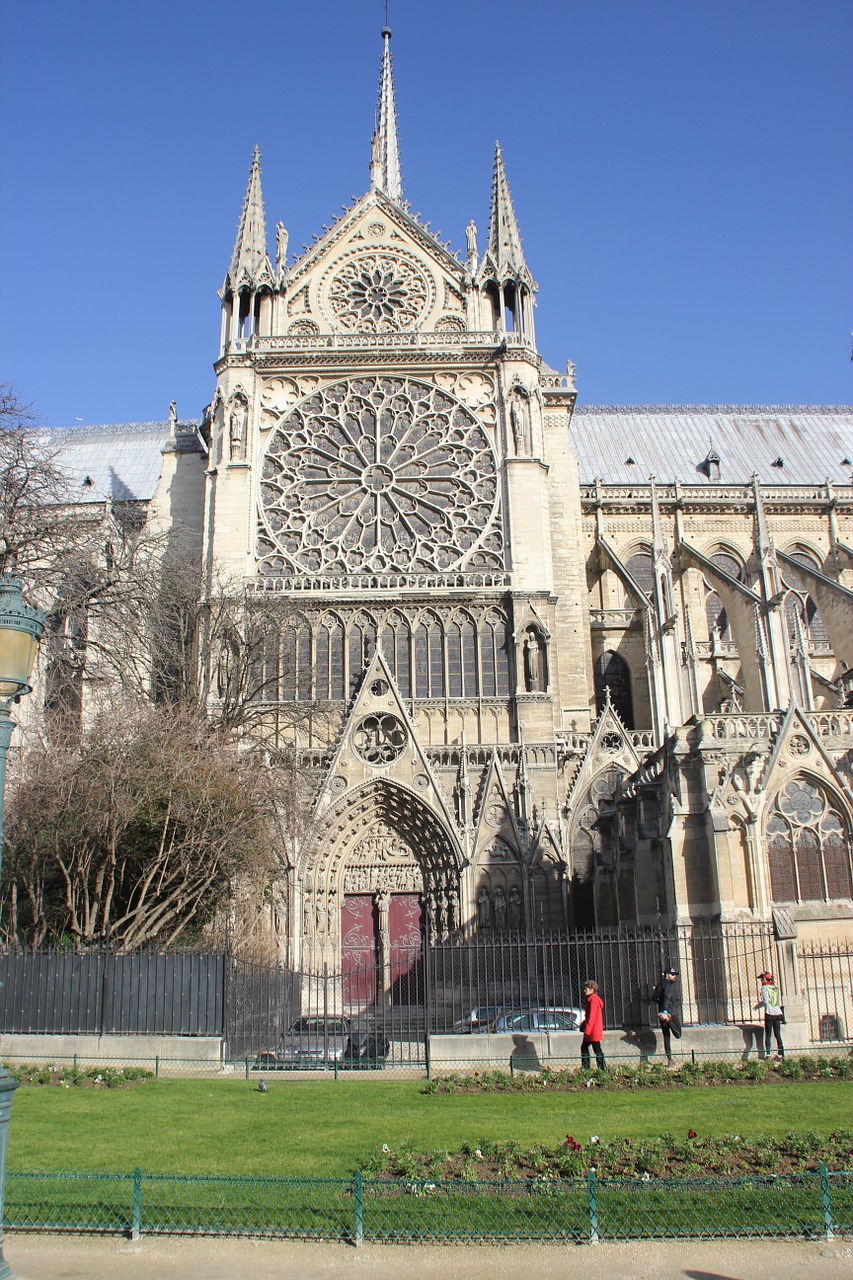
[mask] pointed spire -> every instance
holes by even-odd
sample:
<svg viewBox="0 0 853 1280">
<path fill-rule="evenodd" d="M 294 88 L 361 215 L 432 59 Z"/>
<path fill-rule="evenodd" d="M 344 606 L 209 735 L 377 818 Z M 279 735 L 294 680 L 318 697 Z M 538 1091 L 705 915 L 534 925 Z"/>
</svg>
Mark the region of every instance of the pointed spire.
<svg viewBox="0 0 853 1280">
<path fill-rule="evenodd" d="M 500 279 L 508 276 L 529 279 L 529 273 L 524 258 L 520 236 L 509 189 L 500 144 L 496 142 L 491 210 L 488 237 L 487 252 Z"/>
<path fill-rule="evenodd" d="M 376 126 L 372 141 L 371 170 L 371 187 L 379 189 L 396 202 L 402 202 L 402 190 L 392 63 L 390 49 L 391 30 L 387 25 L 382 29 L 383 49 L 380 73 L 380 84 Z"/>
<path fill-rule="evenodd" d="M 261 185 L 260 152 L 257 145 L 254 150 L 249 180 L 228 275 L 228 281 L 234 288 L 244 283 L 254 287 L 262 279 L 272 283 L 272 271 L 267 252 L 267 239 L 264 206 Z"/>
</svg>

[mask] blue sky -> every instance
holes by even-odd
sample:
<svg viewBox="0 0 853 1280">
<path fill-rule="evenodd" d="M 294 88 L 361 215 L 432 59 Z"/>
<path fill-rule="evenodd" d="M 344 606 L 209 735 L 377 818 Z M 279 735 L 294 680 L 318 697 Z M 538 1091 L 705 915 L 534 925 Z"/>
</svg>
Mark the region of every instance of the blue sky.
<svg viewBox="0 0 853 1280">
<path fill-rule="evenodd" d="M 580 399 L 587 403 L 849 403 L 853 401 L 851 223 L 853 5 L 847 0 L 634 1 L 390 0 L 405 194 L 414 208 L 460 250 L 470 216 L 486 232 L 494 141 L 500 138 L 529 266 L 539 284 L 537 343 L 550 365 L 576 361 Z M 268 230 L 282 217 L 296 249 L 333 218 L 343 202 L 366 191 L 384 12 L 377 0 L 328 0 L 323 4 L 158 0 L 136 7 L 90 0 L 73 5 L 32 0 L 6 9 L 0 109 L 4 184 L 0 213 L 5 291 L 0 314 L 0 372 L 52 424 L 163 419 L 174 397 L 182 417 L 197 415 L 212 394 L 219 328 L 218 289 L 229 261 L 253 146 L 261 146 Z"/>
</svg>

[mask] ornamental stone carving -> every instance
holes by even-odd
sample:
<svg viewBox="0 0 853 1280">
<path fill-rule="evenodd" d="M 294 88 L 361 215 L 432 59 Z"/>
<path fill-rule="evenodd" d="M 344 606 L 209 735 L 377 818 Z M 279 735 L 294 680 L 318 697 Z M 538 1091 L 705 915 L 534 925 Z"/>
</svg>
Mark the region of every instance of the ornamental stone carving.
<svg viewBox="0 0 853 1280">
<path fill-rule="evenodd" d="M 262 573 L 341 574 L 370 572 L 433 573 L 458 569 L 504 568 L 496 458 L 486 432 L 470 410 L 442 389 L 408 378 L 372 377 L 334 382 L 299 400 L 279 421 L 268 442 L 261 477 L 259 552 Z M 288 387 L 274 388 L 285 401 Z M 272 385 L 264 393 L 272 400 Z"/>
<path fill-rule="evenodd" d="M 353 333 L 385 333 L 415 330 L 421 325 L 434 299 L 434 286 L 415 258 L 401 251 L 360 250 L 341 264 L 335 264 L 321 285 L 321 304 L 334 328 Z"/>
<path fill-rule="evenodd" d="M 382 767 L 399 758 L 405 747 L 408 735 L 401 721 L 391 713 L 366 715 L 356 727 L 353 736 L 353 746 L 356 753 L 367 763 L 375 767 Z"/>
</svg>

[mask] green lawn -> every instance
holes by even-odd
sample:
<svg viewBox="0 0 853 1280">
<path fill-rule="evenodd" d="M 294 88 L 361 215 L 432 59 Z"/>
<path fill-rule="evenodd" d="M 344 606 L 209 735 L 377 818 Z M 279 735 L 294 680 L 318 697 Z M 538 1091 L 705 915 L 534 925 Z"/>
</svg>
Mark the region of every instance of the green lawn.
<svg viewBox="0 0 853 1280">
<path fill-rule="evenodd" d="M 424 1096 L 420 1081 L 272 1081 L 265 1096 L 249 1081 L 158 1080 L 127 1089 L 20 1088 L 15 1095 L 10 1128 L 9 1163 L 10 1170 L 123 1171 L 139 1166 L 146 1172 L 339 1177 L 351 1172 L 366 1154 L 387 1142 L 393 1148 L 408 1140 L 416 1147 L 457 1150 L 465 1140 L 475 1145 L 482 1138 L 554 1145 L 570 1132 L 580 1141 L 591 1135 L 650 1137 L 667 1131 L 682 1137 L 690 1127 L 707 1136 L 781 1134 L 792 1128 L 824 1132 L 853 1124 L 853 1083 L 808 1082 L 773 1086 L 687 1088 L 670 1092 Z"/>
</svg>

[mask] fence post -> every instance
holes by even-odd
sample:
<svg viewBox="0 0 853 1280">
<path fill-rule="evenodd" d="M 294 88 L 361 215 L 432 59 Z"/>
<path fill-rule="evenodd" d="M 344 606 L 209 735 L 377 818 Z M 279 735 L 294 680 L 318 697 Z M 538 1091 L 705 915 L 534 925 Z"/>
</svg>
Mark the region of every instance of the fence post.
<svg viewBox="0 0 853 1280">
<path fill-rule="evenodd" d="M 131 1240 L 138 1241 L 141 1233 L 141 1191 L 142 1177 L 141 1170 L 138 1166 L 134 1171 L 133 1178 L 133 1200 L 132 1211 Z"/>
<path fill-rule="evenodd" d="M 356 1247 L 362 1246 L 364 1241 L 363 1224 L 363 1177 L 361 1169 L 356 1169 L 354 1176 L 355 1227 L 354 1242 Z"/>
<path fill-rule="evenodd" d="M 249 1058 L 250 1057 L 246 1056 L 245 1061 L 245 1078 L 248 1082 L 249 1076 Z"/>
<path fill-rule="evenodd" d="M 159 1067 L 160 1059 L 159 1055 L 155 1055 L 155 1079 L 159 1078 Z"/>
<path fill-rule="evenodd" d="M 823 1210 L 824 1226 L 824 1239 L 833 1240 L 835 1236 L 830 1199 L 829 1182 L 826 1164 L 822 1161 L 819 1165 L 819 1172 Z"/>
<path fill-rule="evenodd" d="M 589 1243 L 594 1244 L 599 1242 L 597 1206 L 597 1193 L 595 1172 L 594 1168 L 589 1168 L 587 1176 L 588 1204 L 589 1220 Z"/>
</svg>

